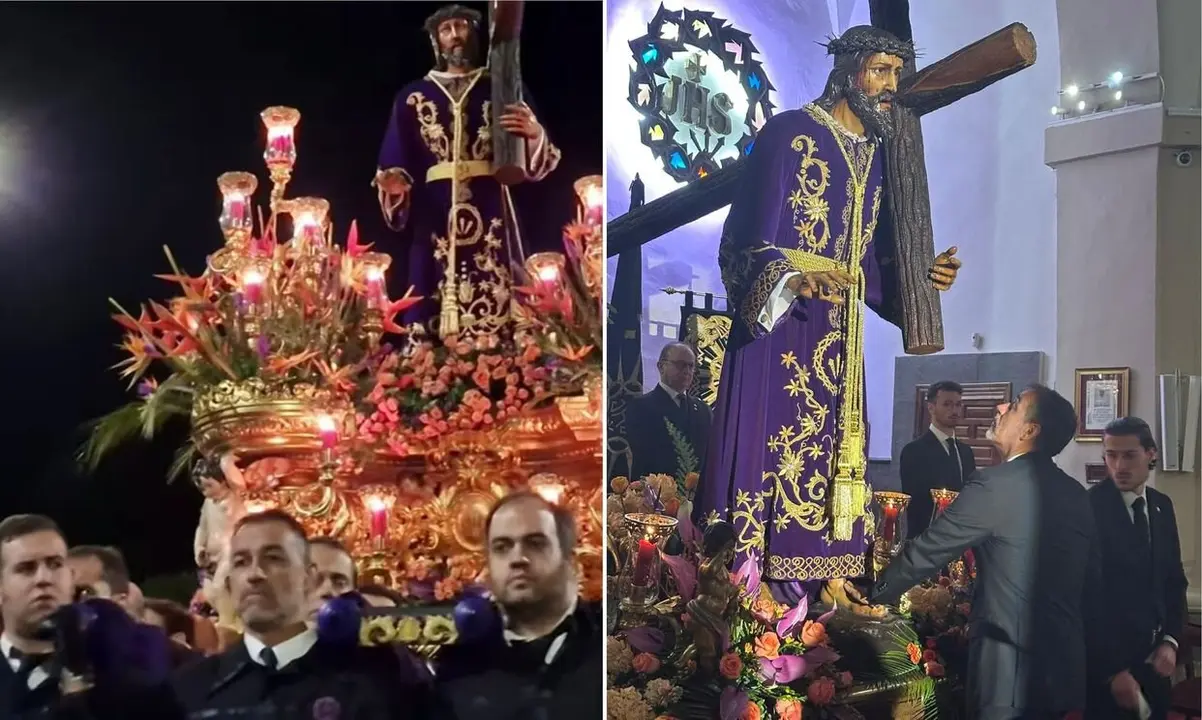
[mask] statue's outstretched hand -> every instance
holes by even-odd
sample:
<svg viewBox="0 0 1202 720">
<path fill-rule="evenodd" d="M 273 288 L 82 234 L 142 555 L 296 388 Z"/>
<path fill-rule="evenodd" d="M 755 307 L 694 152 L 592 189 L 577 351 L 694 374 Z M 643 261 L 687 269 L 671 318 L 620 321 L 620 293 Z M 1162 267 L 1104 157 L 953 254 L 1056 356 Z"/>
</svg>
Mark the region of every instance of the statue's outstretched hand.
<svg viewBox="0 0 1202 720">
<path fill-rule="evenodd" d="M 498 121 L 502 128 L 511 133 L 532 141 L 537 140 L 542 132 L 542 126 L 527 103 L 522 102 L 506 106 L 505 111 L 499 116 Z"/>
<path fill-rule="evenodd" d="M 955 255 L 958 251 L 958 247 L 954 246 L 936 256 L 933 266 L 928 272 L 928 276 L 935 288 L 940 291 L 946 291 L 951 287 L 955 280 L 962 263 Z"/>
<path fill-rule="evenodd" d="M 836 304 L 841 304 L 845 301 L 844 292 L 855 280 L 851 274 L 842 270 L 834 270 L 818 272 L 808 272 L 790 279 L 788 286 L 794 293 L 803 298 L 824 300 Z"/>
</svg>

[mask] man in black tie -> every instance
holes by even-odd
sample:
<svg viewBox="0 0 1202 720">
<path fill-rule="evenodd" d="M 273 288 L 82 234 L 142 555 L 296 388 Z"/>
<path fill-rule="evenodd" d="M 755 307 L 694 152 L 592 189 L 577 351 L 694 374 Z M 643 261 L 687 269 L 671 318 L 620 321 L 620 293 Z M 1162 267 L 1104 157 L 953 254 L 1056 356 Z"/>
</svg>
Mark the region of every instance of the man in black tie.
<svg viewBox="0 0 1202 720">
<path fill-rule="evenodd" d="M 425 717 L 429 710 L 429 690 L 416 682 L 416 662 L 409 663 L 391 647 L 360 647 L 354 642 L 344 646 L 321 638 L 307 623 L 317 579 L 304 529 L 287 513 L 271 510 L 243 517 L 236 525 L 230 540 L 230 566 L 227 585 L 244 628 L 243 640 L 220 655 L 209 657 L 181 671 L 175 682 L 181 716 L 209 720 L 255 717 L 303 718 L 338 718 L 362 720 L 393 720 Z"/>
<path fill-rule="evenodd" d="M 16 515 L 0 521 L 0 615 L 3 619 L 3 633 L 0 637 L 0 649 L 6 661 L 0 669 L 0 718 L 31 716 L 55 704 L 59 697 L 59 683 L 50 677 L 50 663 L 54 650 L 52 642 L 41 637 L 40 626 L 57 610 L 73 600 L 74 582 L 67 560 L 67 547 L 61 532 L 51 519 L 37 515 Z"/>
<path fill-rule="evenodd" d="M 700 465 L 706 455 L 712 418 L 708 404 L 686 393 L 692 384 L 696 363 L 695 353 L 687 344 L 675 342 L 663 348 L 657 365 L 661 380 L 652 391 L 629 401 L 626 412 L 627 439 L 633 456 L 632 468 L 633 480 L 660 473 L 676 477 L 681 474 L 682 454 L 689 454 L 700 473 Z"/>
<path fill-rule="evenodd" d="M 1101 589 L 1101 572 L 1093 514 L 1085 488 L 1055 465 L 1053 458 L 1074 438 L 1077 416 L 1071 403 L 1047 386 L 1035 385 L 1025 390 L 1016 401 L 999 407 L 989 435 L 1007 461 L 979 471 L 967 480 L 958 498 L 918 537 L 908 542 L 874 585 L 873 603 L 892 603 L 921 580 L 929 578 L 969 548 L 973 548 L 979 570 L 970 616 L 967 698 L 968 717 L 977 720 L 1055 720 L 1085 709 L 1087 686 L 1087 656 L 1108 660 L 1103 651 L 1087 644 L 1098 637 L 1098 626 L 1108 623 L 1101 608 L 1111 606 Z"/>
<path fill-rule="evenodd" d="M 1171 499 L 1146 484 L 1157 459 L 1157 448 L 1151 428 L 1143 419 L 1128 417 L 1112 421 L 1104 431 L 1103 450 L 1109 477 L 1091 489 L 1089 495 L 1101 539 L 1105 592 L 1112 623 L 1104 630 L 1117 651 L 1118 666 L 1099 669 L 1108 686 L 1100 683 L 1091 694 L 1088 718 L 1102 720 L 1129 718 L 1140 710 L 1140 692 L 1153 720 L 1163 720 L 1168 712 L 1172 678 L 1177 662 L 1178 639 L 1184 635 L 1187 581 L 1181 558 L 1180 541 Z"/>
<path fill-rule="evenodd" d="M 953 381 L 939 381 L 927 388 L 926 400 L 931 422 L 926 432 L 905 446 L 901 452 L 899 466 L 902 491 L 911 497 L 907 510 L 907 538 L 918 537 L 928 527 L 934 508 L 930 490 L 945 489 L 959 492 L 965 481 L 976 469 L 972 448 L 955 438 L 957 424 L 963 418 L 962 387 Z"/>
</svg>

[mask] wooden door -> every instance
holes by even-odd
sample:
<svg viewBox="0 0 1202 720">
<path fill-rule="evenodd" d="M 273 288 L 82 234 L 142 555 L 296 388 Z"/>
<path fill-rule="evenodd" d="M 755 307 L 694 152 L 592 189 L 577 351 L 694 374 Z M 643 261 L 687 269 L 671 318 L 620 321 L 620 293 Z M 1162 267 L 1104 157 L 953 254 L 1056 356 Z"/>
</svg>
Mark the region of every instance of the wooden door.
<svg viewBox="0 0 1202 720">
<path fill-rule="evenodd" d="M 992 423 L 997 405 L 1012 400 L 1012 384 L 1008 382 L 963 383 L 963 414 L 960 425 L 956 429 L 956 437 L 972 447 L 977 468 L 995 465 L 1003 461 L 1000 452 L 985 436 Z M 914 430 L 915 438 L 925 433 L 931 422 L 925 397 L 930 384 L 916 385 L 916 416 Z"/>
</svg>

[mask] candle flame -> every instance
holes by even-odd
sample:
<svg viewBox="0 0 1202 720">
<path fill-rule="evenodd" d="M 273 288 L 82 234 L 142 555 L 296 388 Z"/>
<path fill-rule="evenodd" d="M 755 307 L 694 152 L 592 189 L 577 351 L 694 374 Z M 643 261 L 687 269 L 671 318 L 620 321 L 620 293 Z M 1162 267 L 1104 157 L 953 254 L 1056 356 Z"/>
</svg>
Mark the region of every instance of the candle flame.
<svg viewBox="0 0 1202 720">
<path fill-rule="evenodd" d="M 261 285 L 265 279 L 263 274 L 257 270 L 252 269 L 245 271 L 242 275 L 242 281 L 244 285 Z"/>
<path fill-rule="evenodd" d="M 559 505 L 563 497 L 565 489 L 562 484 L 554 483 L 544 483 L 534 489 L 543 499 L 552 504 Z"/>
<path fill-rule="evenodd" d="M 269 141 L 285 137 L 292 137 L 294 128 L 286 125 L 274 125 L 267 128 L 267 137 Z"/>
<path fill-rule="evenodd" d="M 323 433 L 332 433 L 337 431 L 337 426 L 334 418 L 327 414 L 322 414 L 317 417 L 317 425 L 319 430 Z"/>
<path fill-rule="evenodd" d="M 538 271 L 538 276 L 540 280 L 547 281 L 553 281 L 557 279 L 559 275 L 559 271 L 557 267 L 552 265 L 542 267 Z"/>
<path fill-rule="evenodd" d="M 585 203 L 591 208 L 600 207 L 603 202 L 603 193 L 601 187 L 594 185 L 587 188 L 585 195 Z"/>
<path fill-rule="evenodd" d="M 371 496 L 367 498 L 367 506 L 373 513 L 384 512 L 387 508 L 387 504 L 384 499 L 378 496 Z"/>
<path fill-rule="evenodd" d="M 373 265 L 367 267 L 365 270 L 365 276 L 368 281 L 373 282 L 379 282 L 383 280 L 384 276 L 384 271 L 378 266 Z"/>
</svg>

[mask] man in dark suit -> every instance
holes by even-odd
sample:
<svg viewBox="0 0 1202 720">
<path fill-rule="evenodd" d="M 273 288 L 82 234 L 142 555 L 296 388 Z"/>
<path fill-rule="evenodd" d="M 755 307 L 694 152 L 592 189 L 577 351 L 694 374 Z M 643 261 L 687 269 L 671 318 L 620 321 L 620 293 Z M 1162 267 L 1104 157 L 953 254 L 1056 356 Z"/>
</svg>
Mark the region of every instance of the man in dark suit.
<svg viewBox="0 0 1202 720">
<path fill-rule="evenodd" d="M 360 647 L 357 643 L 339 644 L 318 636 L 306 623 L 317 581 L 304 529 L 291 516 L 275 509 L 243 517 L 235 526 L 230 542 L 230 571 L 226 582 L 245 630 L 242 640 L 219 655 L 209 657 L 182 670 L 174 680 L 179 706 L 176 717 L 211 720 L 256 717 L 304 718 L 337 718 L 361 720 L 398 720 L 428 718 L 430 694 L 413 673 L 416 663 L 407 665 L 392 646 Z"/>
<path fill-rule="evenodd" d="M 1067 400 L 1047 387 L 1036 385 L 1024 390 L 1016 401 L 999 407 L 989 436 L 1008 461 L 979 471 L 968 480 L 958 498 L 918 537 L 908 543 L 874 586 L 873 602 L 893 603 L 918 582 L 930 577 L 969 548 L 973 547 L 979 572 L 970 617 L 967 703 L 970 717 L 979 720 L 1052 720 L 1084 709 L 1087 689 L 1085 624 L 1099 621 L 1096 606 L 1083 607 L 1090 598 L 1102 601 L 1093 514 L 1084 487 L 1057 467 L 1052 459 L 1072 440 L 1076 425 L 1075 409 Z"/>
<path fill-rule="evenodd" d="M 664 473 L 675 477 L 681 474 L 680 449 L 689 453 L 698 473 L 706 454 L 713 414 L 707 404 L 687 394 L 692 383 L 697 360 L 692 349 L 685 343 L 671 343 L 662 350 L 657 367 L 660 374 L 659 384 L 651 391 L 628 402 L 626 413 L 626 438 L 630 445 L 633 457 L 632 468 L 633 480 L 655 473 Z M 675 440 L 684 440 L 685 447 L 679 448 Z"/>
<path fill-rule="evenodd" d="M 486 521 L 489 584 L 506 622 L 492 634 L 442 648 L 435 659 L 439 710 L 434 716 L 438 720 L 582 720 L 603 716 L 604 676 L 602 670 L 605 632 L 599 603 L 586 604 L 579 599 L 573 555 L 576 544 L 576 520 L 569 511 L 552 504 L 535 493 L 526 491 L 511 494 L 497 502 Z"/>
<path fill-rule="evenodd" d="M 72 681 L 64 651 L 55 645 L 53 623 L 79 619 L 75 614 L 67 614 L 76 586 L 67 558 L 67 545 L 57 525 L 48 517 L 37 515 L 13 515 L 0 522 L 0 617 L 4 623 L 0 640 L 0 717 L 6 720 L 72 718 L 95 720 L 161 717 L 172 709 L 166 684 L 147 677 L 143 683 L 132 679 L 137 672 L 154 669 L 136 666 L 120 654 L 129 648 L 115 646 L 136 640 L 107 621 L 116 616 L 133 629 L 133 623 L 116 604 L 110 605 L 104 621 L 93 619 L 91 629 L 103 624 L 102 643 L 92 643 L 86 658 L 73 657 L 77 660 L 97 661 L 96 649 L 124 659 L 97 668 L 91 689 Z M 158 638 L 166 654 L 166 638 Z"/>
<path fill-rule="evenodd" d="M 1098 669 L 1111 682 L 1096 686 L 1090 698 L 1088 718 L 1123 720 L 1139 710 L 1141 692 L 1154 720 L 1163 720 L 1167 715 L 1171 691 L 1171 677 L 1176 667 L 1178 642 L 1185 630 L 1187 581 L 1181 558 L 1180 541 L 1171 499 L 1146 484 L 1157 459 L 1157 448 L 1150 426 L 1140 418 L 1128 417 L 1112 421 L 1104 430 L 1103 447 L 1109 478 L 1091 489 L 1089 495 L 1101 541 L 1103 580 L 1111 622 L 1105 630 L 1117 653 L 1118 666 Z"/>
<path fill-rule="evenodd" d="M 931 421 L 927 431 L 903 447 L 900 457 L 900 478 L 903 492 L 911 497 L 907 510 L 907 538 L 917 537 L 928 527 L 934 508 L 930 490 L 945 489 L 959 492 L 976 469 L 972 448 L 955 438 L 956 426 L 963 416 L 962 387 L 953 381 L 940 381 L 930 386 L 926 395 L 927 406 Z"/>
</svg>

